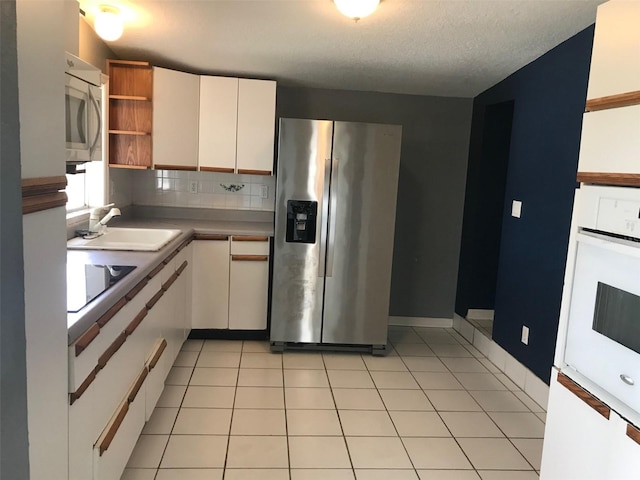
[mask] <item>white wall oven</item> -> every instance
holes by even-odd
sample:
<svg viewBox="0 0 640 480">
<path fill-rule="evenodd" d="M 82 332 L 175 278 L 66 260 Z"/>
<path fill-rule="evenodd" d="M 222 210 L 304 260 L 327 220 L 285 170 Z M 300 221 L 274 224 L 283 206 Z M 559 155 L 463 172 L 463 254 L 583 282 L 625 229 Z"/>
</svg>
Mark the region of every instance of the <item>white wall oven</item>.
<svg viewBox="0 0 640 480">
<path fill-rule="evenodd" d="M 640 188 L 583 186 L 577 211 L 578 216 L 573 283 L 569 310 L 565 362 L 571 368 L 635 411 L 640 412 Z"/>
<path fill-rule="evenodd" d="M 67 162 L 73 164 L 78 164 L 90 161 L 102 161 L 102 103 L 101 70 L 66 52 L 65 113 L 65 123 Z"/>
</svg>

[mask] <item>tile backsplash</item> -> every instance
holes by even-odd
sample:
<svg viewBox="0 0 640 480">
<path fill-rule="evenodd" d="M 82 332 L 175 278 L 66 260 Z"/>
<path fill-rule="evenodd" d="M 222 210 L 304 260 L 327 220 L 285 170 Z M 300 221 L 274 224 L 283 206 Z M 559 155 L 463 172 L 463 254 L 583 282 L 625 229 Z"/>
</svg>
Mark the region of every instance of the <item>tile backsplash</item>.
<svg viewBox="0 0 640 480">
<path fill-rule="evenodd" d="M 165 206 L 224 209 L 274 211 L 275 199 L 275 177 L 271 176 L 226 174 L 228 173 L 177 171 L 170 170 L 145 170 L 131 172 L 131 197 L 133 205 Z"/>
</svg>

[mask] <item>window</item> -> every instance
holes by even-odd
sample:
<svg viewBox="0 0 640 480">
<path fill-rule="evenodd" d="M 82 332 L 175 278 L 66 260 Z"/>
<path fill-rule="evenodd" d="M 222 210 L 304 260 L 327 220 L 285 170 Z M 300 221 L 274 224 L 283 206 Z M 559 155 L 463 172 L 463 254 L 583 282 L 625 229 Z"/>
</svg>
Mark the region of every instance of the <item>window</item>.
<svg viewBox="0 0 640 480">
<path fill-rule="evenodd" d="M 86 186 L 86 173 L 71 174 L 66 174 L 67 182 L 66 192 L 68 198 L 66 208 L 67 212 L 73 212 L 78 210 L 87 209 Z"/>
</svg>

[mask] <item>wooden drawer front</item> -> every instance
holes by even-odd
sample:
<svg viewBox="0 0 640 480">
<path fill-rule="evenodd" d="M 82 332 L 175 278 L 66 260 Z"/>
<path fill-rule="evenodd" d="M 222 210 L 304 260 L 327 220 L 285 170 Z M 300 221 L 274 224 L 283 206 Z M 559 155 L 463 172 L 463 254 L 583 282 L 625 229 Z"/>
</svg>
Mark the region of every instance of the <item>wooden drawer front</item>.
<svg viewBox="0 0 640 480">
<path fill-rule="evenodd" d="M 130 323 L 140 312 L 144 308 L 146 303 L 160 287 L 160 278 L 154 278 L 146 284 L 144 288 L 128 302 L 124 306 L 121 310 L 99 329 L 99 333 L 77 357 L 76 354 L 76 343 L 70 345 L 68 349 L 69 355 L 69 393 L 75 392 L 95 369 L 99 360 L 110 347 L 119 335 L 128 327 Z"/>
<path fill-rule="evenodd" d="M 93 480 L 112 480 L 121 478 L 127 463 L 145 423 L 145 397 L 143 389 L 131 404 L 126 399 L 120 404 L 93 450 Z M 108 449 L 103 449 L 108 443 Z"/>
<path fill-rule="evenodd" d="M 269 238 L 265 236 L 233 236 L 231 243 L 231 255 L 269 255 Z"/>
<path fill-rule="evenodd" d="M 175 273 L 176 267 L 176 263 L 175 259 L 179 252 L 175 251 L 163 262 L 165 266 L 160 273 L 160 277 L 163 284 L 167 282 L 171 276 Z"/>
<path fill-rule="evenodd" d="M 578 172 L 625 173 L 640 174 L 640 105 L 584 113 Z"/>
</svg>

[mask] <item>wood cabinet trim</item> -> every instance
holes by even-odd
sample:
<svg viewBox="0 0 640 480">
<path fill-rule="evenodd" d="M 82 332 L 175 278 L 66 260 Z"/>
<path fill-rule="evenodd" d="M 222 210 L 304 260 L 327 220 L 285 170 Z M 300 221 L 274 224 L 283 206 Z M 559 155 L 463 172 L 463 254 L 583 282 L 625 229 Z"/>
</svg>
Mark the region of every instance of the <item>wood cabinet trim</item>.
<svg viewBox="0 0 640 480">
<path fill-rule="evenodd" d="M 110 59 L 106 59 L 107 66 L 112 65 L 125 65 L 133 67 L 145 67 L 151 69 L 152 67 L 150 63 L 146 61 L 134 61 L 128 60 Z"/>
<path fill-rule="evenodd" d="M 269 176 L 273 175 L 271 171 L 262 170 L 246 169 L 238 169 L 238 174 L 245 174 L 256 175 Z"/>
<path fill-rule="evenodd" d="M 634 91 L 625 93 L 590 99 L 586 101 L 585 112 L 591 112 L 608 109 L 632 106 L 640 104 L 640 91 Z"/>
<path fill-rule="evenodd" d="M 169 170 L 190 171 L 197 171 L 197 166 L 183 165 L 158 164 L 155 164 L 154 167 L 155 170 Z"/>
<path fill-rule="evenodd" d="M 231 260 L 234 261 L 268 261 L 269 256 L 265 255 L 231 255 Z"/>
<path fill-rule="evenodd" d="M 137 294 L 141 292 L 148 283 L 149 279 L 145 277 L 142 281 L 141 281 L 126 294 L 125 297 L 127 301 L 131 301 Z"/>
<path fill-rule="evenodd" d="M 147 315 L 149 310 L 145 306 L 127 326 L 124 330 L 127 336 L 132 335 L 137 328 Z"/>
<path fill-rule="evenodd" d="M 186 259 L 175 272 L 179 275 L 178 276 L 182 274 L 182 272 L 186 269 L 188 265 L 188 261 Z"/>
<path fill-rule="evenodd" d="M 121 406 L 114 420 L 111 424 L 105 436 L 102 440 L 99 446 L 99 455 L 102 456 L 108 449 L 116 434 L 118 430 L 125 418 L 128 412 L 129 408 L 129 402 L 124 402 Z"/>
<path fill-rule="evenodd" d="M 144 169 L 149 169 L 152 167 L 143 165 L 123 164 L 117 164 L 113 163 L 108 165 L 111 168 L 133 169 L 141 170 Z"/>
<path fill-rule="evenodd" d="M 156 276 L 165 266 L 166 265 L 162 262 L 157 266 L 147 275 L 147 279 L 150 280 Z"/>
<path fill-rule="evenodd" d="M 147 302 L 146 306 L 149 310 L 153 308 L 163 295 L 164 291 L 161 286 L 161 289 Z"/>
<path fill-rule="evenodd" d="M 75 343 L 75 355 L 77 358 L 100 333 L 100 327 L 96 322 L 87 329 Z"/>
<path fill-rule="evenodd" d="M 228 241 L 229 239 L 229 235 L 217 234 L 208 234 L 196 233 L 194 236 L 194 240 L 213 241 Z"/>
<path fill-rule="evenodd" d="M 148 368 L 149 371 L 153 370 L 157 364 L 167 346 L 167 343 L 165 339 L 162 339 L 161 343 L 160 343 L 156 349 L 156 350 L 149 361 Z"/>
<path fill-rule="evenodd" d="M 149 372 L 148 368 L 144 368 L 136 380 L 128 396 L 127 400 L 129 404 L 133 403 L 143 384 Z"/>
<path fill-rule="evenodd" d="M 577 181 L 583 183 L 620 186 L 631 186 L 636 187 L 640 186 L 640 174 L 626 173 L 589 172 L 577 172 Z"/>
<path fill-rule="evenodd" d="M 96 323 L 102 328 L 128 303 L 126 296 L 119 300 L 111 307 L 98 319 Z"/>
<path fill-rule="evenodd" d="M 88 388 L 91 384 L 96 378 L 98 369 L 92 370 L 88 376 L 76 390 L 76 391 L 70 394 L 70 405 L 73 405 L 75 401 L 79 399 Z"/>
<path fill-rule="evenodd" d="M 629 423 L 627 425 L 626 431 L 626 435 L 636 443 L 640 445 L 640 429 L 639 429 L 635 426 Z"/>
<path fill-rule="evenodd" d="M 166 265 L 170 263 L 173 258 L 174 258 L 178 255 L 179 251 L 177 249 L 175 250 L 163 260 L 164 265 Z"/>
<path fill-rule="evenodd" d="M 67 194 L 63 191 L 66 187 L 67 181 L 65 176 L 52 176 L 50 177 L 44 177 L 28 178 L 22 179 L 22 211 L 23 215 L 63 206 L 67 204 Z"/>
<path fill-rule="evenodd" d="M 177 279 L 178 277 L 178 273 L 174 272 L 169 278 L 162 286 L 162 289 L 164 292 L 168 291 L 173 284 Z"/>
<path fill-rule="evenodd" d="M 235 169 L 233 168 L 218 167 L 214 167 L 200 166 L 198 170 L 207 172 L 228 173 L 235 173 Z"/>
<path fill-rule="evenodd" d="M 98 371 L 104 368 L 112 357 L 121 347 L 125 343 L 127 336 L 126 332 L 122 331 L 116 338 L 112 343 L 98 359 L 97 366 Z"/>
<path fill-rule="evenodd" d="M 259 236 L 244 235 L 240 236 L 232 236 L 232 241 L 245 242 L 268 242 L 269 238 L 268 236 Z"/>
<path fill-rule="evenodd" d="M 583 401 L 597 412 L 607 419 L 610 417 L 610 408 L 597 398 L 576 383 L 567 376 L 559 372 L 557 379 L 558 382 Z"/>
</svg>

